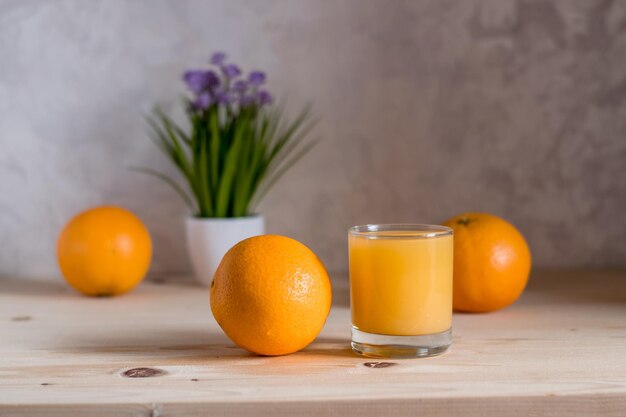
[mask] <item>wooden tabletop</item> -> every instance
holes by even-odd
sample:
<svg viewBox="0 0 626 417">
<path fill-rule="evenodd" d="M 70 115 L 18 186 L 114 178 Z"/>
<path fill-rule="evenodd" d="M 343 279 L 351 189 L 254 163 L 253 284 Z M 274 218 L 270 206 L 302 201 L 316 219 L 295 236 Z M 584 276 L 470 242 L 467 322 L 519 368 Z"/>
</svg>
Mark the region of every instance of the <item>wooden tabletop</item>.
<svg viewBox="0 0 626 417">
<path fill-rule="evenodd" d="M 350 323 L 347 288 L 337 284 L 331 317 L 315 343 L 299 353 L 281 357 L 257 357 L 235 347 L 221 332 L 210 314 L 207 288 L 172 283 L 144 284 L 131 294 L 115 298 L 85 298 L 60 284 L 0 279 L 0 416 L 238 416 L 484 416 L 626 416 L 626 274 L 622 271 L 584 272 L 535 272 L 525 293 L 515 306 L 495 313 L 478 315 L 454 314 L 452 351 L 442 356 L 428 359 L 390 360 L 387 366 L 354 355 L 349 349 Z"/>
</svg>

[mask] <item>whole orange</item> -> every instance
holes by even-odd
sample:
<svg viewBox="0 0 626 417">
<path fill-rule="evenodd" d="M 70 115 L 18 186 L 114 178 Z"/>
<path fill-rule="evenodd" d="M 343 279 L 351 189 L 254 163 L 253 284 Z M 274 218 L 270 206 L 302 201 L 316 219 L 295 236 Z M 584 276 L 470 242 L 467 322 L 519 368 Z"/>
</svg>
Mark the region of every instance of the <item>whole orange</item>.
<svg viewBox="0 0 626 417">
<path fill-rule="evenodd" d="M 57 256 L 60 269 L 68 284 L 85 295 L 96 296 L 111 296 L 124 293 L 135 287 L 145 276 L 150 264 L 152 249 L 150 234 L 140 219 L 131 212 L 123 208 L 108 206 L 103 206 L 90 209 L 75 216 L 62 230 L 57 243 Z"/>
<path fill-rule="evenodd" d="M 464 213 L 448 220 L 443 224 L 454 229 L 454 263 L 453 306 L 455 310 L 470 312 L 487 312 L 503 308 L 513 303 L 521 294 L 526 286 L 531 266 L 531 255 L 525 239 L 515 227 L 500 217 L 484 213 Z"/>
<path fill-rule="evenodd" d="M 229 338 L 240 347 L 260 355 L 281 355 L 295 352 L 303 348 L 313 341 L 322 329 L 329 313 L 332 299 L 330 279 L 323 265 L 316 255 L 302 243 L 287 237 L 275 235 L 264 235 L 245 239 L 230 249 L 223 258 L 214 276 L 210 291 L 211 309 L 216 320 Z"/>
</svg>

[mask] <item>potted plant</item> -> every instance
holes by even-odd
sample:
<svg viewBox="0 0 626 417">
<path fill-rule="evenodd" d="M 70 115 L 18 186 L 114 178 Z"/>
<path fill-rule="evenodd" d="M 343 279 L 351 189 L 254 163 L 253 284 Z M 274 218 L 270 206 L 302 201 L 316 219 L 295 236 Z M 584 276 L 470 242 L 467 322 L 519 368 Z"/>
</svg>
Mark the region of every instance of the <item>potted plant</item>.
<svg viewBox="0 0 626 417">
<path fill-rule="evenodd" d="M 212 68 L 186 71 L 182 77 L 191 94 L 183 99 L 189 127 L 184 129 L 158 108 L 147 119 L 154 141 L 178 169 L 184 180 L 185 186 L 157 171 L 146 169 L 142 171 L 156 176 L 172 187 L 188 205 L 193 215 L 186 219 L 187 244 L 196 277 L 204 285 L 210 285 L 214 273 L 225 252 L 240 240 L 265 233 L 264 217 L 256 212 L 257 205 L 279 178 L 315 144 L 306 139 L 313 125 L 307 108 L 289 122 L 283 122 L 281 109 L 274 106 L 272 96 L 264 87 L 266 76 L 262 72 L 252 71 L 245 78 L 237 65 L 227 63 L 225 53 L 214 53 L 210 61 Z"/>
</svg>

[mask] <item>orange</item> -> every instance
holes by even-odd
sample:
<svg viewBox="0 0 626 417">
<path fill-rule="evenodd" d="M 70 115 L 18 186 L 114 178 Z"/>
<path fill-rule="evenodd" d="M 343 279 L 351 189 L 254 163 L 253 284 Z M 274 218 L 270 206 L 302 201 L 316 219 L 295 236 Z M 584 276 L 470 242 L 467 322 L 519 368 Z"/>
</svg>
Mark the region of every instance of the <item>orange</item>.
<svg viewBox="0 0 626 417">
<path fill-rule="evenodd" d="M 135 287 L 145 276 L 150 264 L 152 250 L 151 239 L 147 229 L 138 217 L 128 210 L 119 207 L 103 206 L 88 210 L 77 215 L 62 230 L 57 243 L 57 256 L 60 269 L 68 284 L 85 295 L 96 296 L 111 296 L 124 293 Z"/>
<path fill-rule="evenodd" d="M 496 216 L 484 213 L 464 213 L 448 220 L 443 224 L 454 229 L 454 261 L 453 306 L 455 310 L 470 312 L 487 312 L 503 308 L 513 303 L 521 294 L 526 286 L 531 266 L 531 255 L 525 239 L 515 227 L 506 221 Z"/>
<path fill-rule="evenodd" d="M 228 337 L 237 345 L 253 353 L 270 356 L 293 353 L 305 347 L 315 339 L 324 325 L 331 307 L 331 284 L 324 266 L 315 254 L 303 244 L 290 238 L 276 235 L 264 235 L 245 239 L 230 249 L 223 258 L 214 276 L 210 291 L 211 309 L 216 320 Z"/>
</svg>

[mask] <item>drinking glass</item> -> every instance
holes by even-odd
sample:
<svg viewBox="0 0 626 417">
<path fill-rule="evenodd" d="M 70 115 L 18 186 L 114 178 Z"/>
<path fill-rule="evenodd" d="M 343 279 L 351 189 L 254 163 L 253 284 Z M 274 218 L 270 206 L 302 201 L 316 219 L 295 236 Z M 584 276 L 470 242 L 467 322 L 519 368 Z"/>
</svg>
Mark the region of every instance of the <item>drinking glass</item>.
<svg viewBox="0 0 626 417">
<path fill-rule="evenodd" d="M 453 263 L 453 230 L 447 227 L 435 225 L 411 224 L 372 224 L 361 226 L 355 226 L 349 229 L 349 264 L 352 325 L 352 349 L 363 356 L 392 358 L 427 357 L 443 353 L 450 347 L 451 341 Z"/>
</svg>

